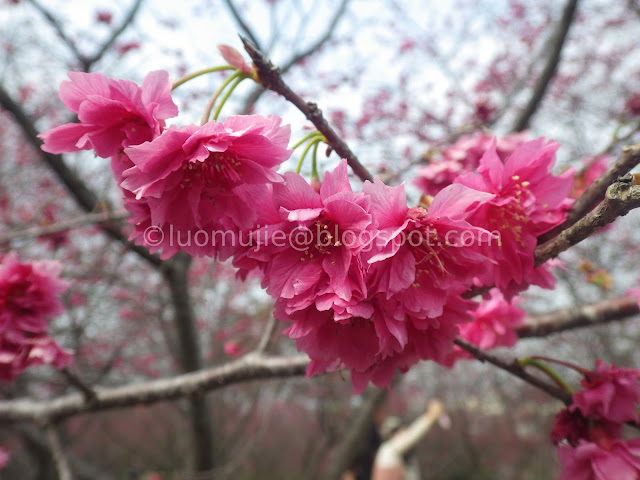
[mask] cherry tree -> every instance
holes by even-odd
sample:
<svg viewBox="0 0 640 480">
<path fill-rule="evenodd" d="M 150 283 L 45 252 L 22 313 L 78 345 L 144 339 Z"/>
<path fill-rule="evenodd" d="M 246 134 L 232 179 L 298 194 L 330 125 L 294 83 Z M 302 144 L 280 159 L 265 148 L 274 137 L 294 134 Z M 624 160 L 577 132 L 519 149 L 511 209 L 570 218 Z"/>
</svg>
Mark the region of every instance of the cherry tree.
<svg viewBox="0 0 640 480">
<path fill-rule="evenodd" d="M 640 206 L 640 178 L 631 172 L 640 160 L 635 32 L 640 16 L 636 2 L 467 2 L 426 8 L 422 2 L 201 1 L 183 9 L 137 0 L 126 6 L 29 1 L 2 3 L 3 71 L 0 86 L 0 130 L 3 148 L 0 185 L 0 389 L 0 467 L 16 478 L 115 478 L 127 474 L 149 478 L 293 478 L 340 478 L 345 471 L 366 479 L 377 443 L 368 444 L 379 411 L 417 412 L 435 395 L 443 399 L 454 426 L 419 452 L 435 478 L 540 478 L 559 473 L 562 479 L 638 478 L 640 472 L 638 363 L 634 323 L 616 323 L 639 314 L 636 218 L 628 213 Z M 473 445 L 487 442 L 498 431 L 502 446 L 481 456 Z M 442 464 L 444 440 L 459 455 L 469 460 Z M 544 453 L 532 457 L 528 443 Z M 134 461 L 127 448 L 143 453 Z"/>
</svg>

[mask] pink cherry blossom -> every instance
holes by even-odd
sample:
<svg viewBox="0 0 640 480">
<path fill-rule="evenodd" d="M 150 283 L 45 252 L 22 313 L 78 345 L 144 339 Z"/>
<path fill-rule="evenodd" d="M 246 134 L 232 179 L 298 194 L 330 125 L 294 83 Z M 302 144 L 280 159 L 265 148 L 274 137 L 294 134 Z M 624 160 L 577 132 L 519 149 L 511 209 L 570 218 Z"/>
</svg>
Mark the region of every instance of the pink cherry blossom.
<svg viewBox="0 0 640 480">
<path fill-rule="evenodd" d="M 14 341 L 9 337 L 4 335 L 0 336 L 0 379 L 5 380 L 13 380 L 28 367 L 43 364 L 50 365 L 60 369 L 69 365 L 72 360 L 72 352 L 61 347 L 44 333 L 30 336 L 19 341 Z"/>
<path fill-rule="evenodd" d="M 354 315 L 365 316 L 371 315 L 371 307 L 361 302 L 366 298 L 364 270 L 359 254 L 372 240 L 372 217 L 369 211 L 370 198 L 362 193 L 354 193 L 348 181 L 346 161 L 342 161 L 333 172 L 326 172 L 319 193 L 298 174 L 286 173 L 284 183 L 273 185 L 273 202 L 278 208 L 279 222 L 257 231 L 258 235 L 269 240 L 255 251 L 253 258 L 261 260 L 265 264 L 263 284 L 269 294 L 285 302 L 287 315 L 314 305 L 321 311 L 332 310 L 336 319 L 346 319 Z"/>
<path fill-rule="evenodd" d="M 620 438 L 622 433 L 622 425 L 618 423 L 602 420 L 598 421 L 584 416 L 580 410 L 572 408 L 565 408 L 558 413 L 555 418 L 551 438 L 554 445 L 560 445 L 565 441 L 570 445 L 575 447 L 579 445 L 580 441 L 584 440 L 596 443 L 606 448 L 610 445 L 612 440 Z"/>
<path fill-rule="evenodd" d="M 42 149 L 53 154 L 93 149 L 99 157 L 107 158 L 127 147 L 149 141 L 159 135 L 164 128 L 166 119 L 176 116 L 179 111 L 171 98 L 171 85 L 167 71 L 156 71 L 148 74 L 140 87 L 131 81 L 110 79 L 98 73 L 68 72 L 71 81 L 64 81 L 60 88 L 60 98 L 69 110 L 78 114 L 79 123 L 72 123 L 56 127 L 38 136 L 44 141 Z"/>
<path fill-rule="evenodd" d="M 403 187 L 390 188 L 377 180 L 373 183 L 366 183 L 362 189 L 372 198 L 372 212 L 378 223 L 379 233 L 373 250 L 368 255 L 370 293 L 384 293 L 387 300 L 395 297 L 408 314 L 415 315 L 419 318 L 439 316 L 449 294 L 459 294 L 471 287 L 473 278 L 486 268 L 486 251 L 491 241 L 489 232 L 468 223 L 465 219 L 472 211 L 493 198 L 493 194 L 480 192 L 458 185 L 453 185 L 441 191 L 433 200 L 428 211 L 423 208 L 408 208 Z"/>
<path fill-rule="evenodd" d="M 603 361 L 597 360 L 596 369 L 585 374 L 581 384 L 583 389 L 573 394 L 573 408 L 577 408 L 587 417 L 600 420 L 601 419 L 619 423 L 630 421 L 636 422 L 640 420 L 637 409 L 640 404 L 640 390 L 638 386 L 638 381 L 640 377 L 640 370 L 614 367 L 606 365 Z"/>
<path fill-rule="evenodd" d="M 521 302 L 521 298 L 514 298 L 508 303 L 501 292 L 497 289 L 492 289 L 489 293 L 489 298 L 484 300 L 475 310 L 470 312 L 474 321 L 460 325 L 460 337 L 484 350 L 495 348 L 501 346 L 510 347 L 516 344 L 518 337 L 515 329 L 525 320 L 526 312 L 516 305 Z M 469 354 L 456 347 L 449 360 L 452 362 L 459 358 L 472 358 Z"/>
<path fill-rule="evenodd" d="M 555 161 L 555 152 L 560 145 L 541 138 L 519 145 L 504 162 L 499 157 L 493 144 L 480 160 L 478 175 L 470 173 L 456 179 L 455 183 L 483 192 L 493 193 L 495 197 L 474 211 L 468 220 L 472 224 L 500 234 L 500 248 L 491 249 L 494 265 L 485 269 L 479 279 L 482 284 L 499 286 L 510 295 L 529 284 L 547 286 L 554 283 L 550 273 L 542 267 L 535 269 L 533 253 L 537 243 L 537 237 L 564 221 L 570 202 L 567 198 L 572 184 L 572 169 L 559 176 L 551 175 L 551 169 Z"/>
<path fill-rule="evenodd" d="M 280 299 L 276 302 L 275 317 L 291 323 L 285 334 L 296 341 L 298 349 L 308 354 L 312 360 L 307 369 L 307 376 L 342 368 L 349 369 L 355 393 L 361 393 L 371 381 L 380 388 L 388 387 L 397 370 L 404 372 L 421 360 L 429 359 L 441 362 L 453 347 L 452 341 L 458 334 L 457 324 L 471 319 L 467 312 L 473 302 L 461 300 L 456 310 L 456 299 L 444 305 L 442 316 L 426 320 L 405 315 L 399 322 L 406 333 L 402 341 L 393 336 L 396 329 L 388 325 L 387 313 L 378 310 L 379 306 L 388 304 L 371 301 L 374 306 L 373 313 L 366 317 L 353 316 L 347 319 L 337 320 L 330 310 L 320 311 L 313 305 L 304 310 L 288 313 L 285 301 Z"/>
<path fill-rule="evenodd" d="M 560 480 L 637 480 L 640 476 L 640 438 L 627 441 L 621 440 L 614 440 L 605 449 L 595 443 L 583 440 L 575 447 L 567 445 L 560 445 L 557 450 L 562 467 Z"/>
<path fill-rule="evenodd" d="M 0 260 L 0 379 L 12 380 L 29 366 L 39 364 L 50 364 L 60 368 L 66 366 L 71 361 L 70 352 L 61 348 L 47 335 L 48 321 L 53 317 L 60 314 L 64 309 L 58 296 L 68 288 L 68 283 L 58 278 L 62 265 L 53 261 L 39 261 L 28 263 L 21 263 L 15 253 L 10 253 Z"/>
<path fill-rule="evenodd" d="M 15 253 L 8 253 L 0 263 L 0 331 L 2 335 L 17 341 L 27 338 L 31 334 L 40 334 L 46 332 L 49 319 L 63 312 L 64 308 L 58 296 L 68 288 L 68 283 L 59 278 L 62 267 L 57 261 L 38 261 L 27 263 L 21 263 Z"/>
<path fill-rule="evenodd" d="M 472 135 L 463 135 L 452 145 L 443 150 L 418 171 L 414 182 L 426 195 L 434 195 L 454 181 L 459 175 L 475 171 L 479 164 L 481 158 L 490 147 L 494 139 L 492 136 L 483 133 Z M 505 160 L 518 146 L 526 141 L 528 136 L 528 132 L 523 132 L 509 135 L 496 140 L 496 152 L 501 160 Z"/>
<path fill-rule="evenodd" d="M 162 250 L 161 258 L 168 258 L 180 250 L 199 256 L 214 256 L 220 252 L 220 244 L 224 242 L 233 243 L 238 230 L 253 227 L 259 207 L 249 195 L 242 195 L 238 192 L 246 185 L 262 185 L 281 182 L 282 178 L 275 170 L 292 153 L 287 148 L 290 132 L 289 126 L 280 126 L 281 120 L 275 116 L 229 116 L 224 123 L 212 121 L 200 127 L 193 125 L 169 129 L 152 141 L 125 149 L 126 158 L 134 165 L 123 172 L 121 187 L 135 196 L 127 207 L 134 215 L 135 233 L 131 236 L 139 244 L 150 244 L 143 232 L 152 225 L 162 230 L 161 241 L 151 243 L 151 252 Z"/>
</svg>

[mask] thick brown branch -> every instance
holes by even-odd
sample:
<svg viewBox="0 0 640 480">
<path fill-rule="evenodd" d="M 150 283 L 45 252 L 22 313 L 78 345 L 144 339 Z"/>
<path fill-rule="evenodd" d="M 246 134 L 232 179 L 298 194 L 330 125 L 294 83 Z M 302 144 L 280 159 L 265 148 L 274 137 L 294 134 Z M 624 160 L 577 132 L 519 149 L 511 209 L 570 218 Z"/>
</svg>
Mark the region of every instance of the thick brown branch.
<svg viewBox="0 0 640 480">
<path fill-rule="evenodd" d="M 174 323 L 177 333 L 180 350 L 179 355 L 179 361 L 183 374 L 200 370 L 203 366 L 200 343 L 196 326 L 196 317 L 190 292 L 188 273 L 192 258 L 180 251 L 169 263 L 172 268 L 166 270 L 165 276 L 171 293 L 172 303 L 174 310 Z M 207 401 L 203 396 L 195 396 L 190 399 L 190 417 L 194 443 L 195 465 L 197 471 L 205 471 L 210 470 L 214 467 L 213 454 L 213 428 L 211 422 L 211 415 Z"/>
<path fill-rule="evenodd" d="M 590 304 L 567 308 L 529 318 L 524 324 L 516 329 L 519 338 L 545 337 L 551 334 L 579 328 L 589 327 L 625 319 L 640 313 L 637 299 L 628 297 L 621 297 Z"/>
<path fill-rule="evenodd" d="M 548 89 L 549 85 L 555 74 L 561 59 L 562 51 L 576 12 L 578 0 L 569 0 L 564 8 L 562 17 L 553 35 L 553 40 L 550 45 L 551 51 L 546 64 L 533 90 L 532 95 L 524 110 L 520 114 L 516 120 L 513 129 L 514 133 L 527 129 L 531 119 L 537 110 Z"/>
<path fill-rule="evenodd" d="M 272 90 L 285 98 L 304 114 L 324 136 L 328 143 L 337 154 L 346 159 L 353 172 L 362 180 L 374 181 L 372 176 L 346 144 L 328 124 L 317 104 L 305 101 L 293 91 L 283 80 L 279 68 L 271 63 L 257 48 L 246 39 L 241 37 L 246 51 L 252 59 L 257 71 L 261 84 L 266 88 Z"/>
<path fill-rule="evenodd" d="M 543 243 L 554 237 L 560 232 L 572 226 L 588 212 L 594 208 L 603 198 L 608 187 L 620 177 L 626 174 L 633 168 L 640 163 L 640 144 L 625 146 L 616 162 L 600 177 L 584 191 L 582 195 L 575 201 L 570 212 L 565 222 L 544 235 L 539 239 L 539 243 Z"/>
<path fill-rule="evenodd" d="M 515 361 L 507 361 L 481 349 L 470 343 L 458 337 L 454 342 L 457 346 L 471 354 L 473 357 L 482 362 L 487 362 L 519 378 L 533 386 L 539 389 L 569 405 L 571 401 L 571 395 L 567 392 L 532 375 L 526 371 Z"/>
<path fill-rule="evenodd" d="M 197 395 L 233 384 L 257 379 L 280 378 L 303 375 L 309 360 L 306 355 L 291 357 L 270 357 L 255 355 L 249 355 L 228 364 L 170 378 L 143 382 L 137 384 L 108 388 L 94 387 L 97 399 L 91 403 L 87 403 L 82 395 L 74 393 L 46 401 L 35 401 L 26 399 L 7 401 L 0 401 L 0 421 L 12 422 L 57 420 L 83 413 L 126 407 L 141 404 L 148 404 Z"/>
<path fill-rule="evenodd" d="M 587 214 L 571 227 L 563 231 L 559 235 L 536 248 L 535 253 L 536 267 L 588 237 L 604 226 L 612 222 L 619 217 L 627 214 L 630 210 L 640 207 L 640 187 L 630 183 L 616 182 L 607 189 L 605 199 L 593 210 Z"/>
</svg>

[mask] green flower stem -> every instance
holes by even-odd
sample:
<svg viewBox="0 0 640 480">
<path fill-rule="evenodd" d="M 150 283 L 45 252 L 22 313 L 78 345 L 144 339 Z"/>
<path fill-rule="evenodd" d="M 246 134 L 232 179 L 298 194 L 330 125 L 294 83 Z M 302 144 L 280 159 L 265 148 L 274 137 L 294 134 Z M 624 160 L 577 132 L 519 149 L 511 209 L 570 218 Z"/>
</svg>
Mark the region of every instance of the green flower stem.
<svg viewBox="0 0 640 480">
<path fill-rule="evenodd" d="M 523 368 L 529 366 L 535 367 L 544 373 L 555 383 L 561 388 L 569 393 L 573 393 L 572 388 L 551 368 L 540 361 L 530 357 L 529 358 L 519 359 L 518 362 L 519 366 Z"/>
<path fill-rule="evenodd" d="M 319 137 L 315 137 L 309 142 L 305 148 L 302 153 L 295 172 L 296 174 L 300 174 L 301 169 L 305 158 L 308 152 L 312 146 L 316 145 L 322 141 L 323 140 Z"/>
<path fill-rule="evenodd" d="M 246 74 L 241 74 L 230 86 L 227 90 L 224 96 L 222 97 L 220 102 L 213 115 L 213 120 L 217 120 L 222 109 L 224 105 L 232 93 L 235 89 L 241 82 L 250 77 Z"/>
<path fill-rule="evenodd" d="M 227 86 L 243 75 L 241 71 L 237 70 L 227 78 L 219 87 L 215 92 L 211 98 L 202 117 L 201 126 L 208 122 L 215 103 L 218 98 Z M 228 95 L 225 97 L 228 98 Z"/>
<path fill-rule="evenodd" d="M 318 175 L 317 166 L 317 153 L 320 141 L 314 143 L 314 148 L 312 154 L 312 162 L 311 179 L 319 179 Z"/>
<path fill-rule="evenodd" d="M 292 150 L 295 150 L 305 142 L 310 139 L 317 136 L 322 136 L 322 133 L 317 130 L 314 130 L 305 136 L 291 147 Z"/>
<path fill-rule="evenodd" d="M 220 66 L 212 67 L 194 72 L 181 78 L 175 82 L 174 82 L 172 86 L 172 90 L 175 90 L 176 88 L 193 79 L 206 74 L 211 73 L 228 70 L 234 70 L 235 68 L 229 65 Z"/>
</svg>

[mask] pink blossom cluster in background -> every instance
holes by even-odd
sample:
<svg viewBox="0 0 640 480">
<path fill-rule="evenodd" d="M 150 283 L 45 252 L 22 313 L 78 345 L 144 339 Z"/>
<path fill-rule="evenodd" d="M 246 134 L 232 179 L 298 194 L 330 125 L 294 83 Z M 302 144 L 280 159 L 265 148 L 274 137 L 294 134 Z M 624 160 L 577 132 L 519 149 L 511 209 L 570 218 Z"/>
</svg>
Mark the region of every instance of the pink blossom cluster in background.
<svg viewBox="0 0 640 480">
<path fill-rule="evenodd" d="M 21 262 L 15 253 L 10 253 L 0 258 L 0 380 L 13 380 L 26 368 L 33 365 L 48 364 L 62 369 L 71 362 L 71 353 L 58 345 L 47 333 L 50 319 L 62 313 L 64 308 L 58 297 L 67 289 L 68 283 L 58 278 L 62 267 L 57 261 L 47 261 Z"/>
<path fill-rule="evenodd" d="M 369 381 L 386 387 L 397 369 L 405 371 L 423 358 L 451 364 L 452 340 L 462 331 L 486 348 L 515 342 L 513 328 L 523 314 L 505 301 L 531 284 L 550 287 L 554 281 L 548 264 L 535 268 L 533 254 L 537 237 L 565 220 L 573 178 L 570 171 L 556 177 L 551 173 L 558 144 L 539 139 L 526 142 L 520 135 L 497 143 L 487 136 L 477 148 L 453 147 L 445 154 L 462 167 L 443 180 L 428 208 L 407 206 L 404 186 L 390 187 L 376 180 L 355 193 L 349 183 L 346 160 L 325 175 L 320 185 L 312 185 L 296 173 L 279 174 L 276 170 L 289 156 L 290 129 L 274 116 L 229 116 L 225 121 L 165 128 L 165 120 L 177 114 L 167 72 L 150 72 L 141 86 L 97 74 L 71 73 L 59 96 L 69 109 L 77 113 L 80 123 L 60 126 L 41 135 L 46 152 L 58 153 L 92 148 L 99 157 L 108 157 L 135 227 L 131 239 L 146 245 L 165 260 L 181 250 L 193 255 L 233 260 L 240 276 L 259 275 L 267 292 L 276 299 L 275 316 L 290 325 L 286 332 L 311 358 L 308 375 L 346 366 L 351 372 L 355 391 L 362 391 Z M 494 321 L 489 328 L 471 326 L 489 325 L 482 309 L 474 316 L 475 303 L 461 297 L 469 288 L 495 285 L 486 308 L 516 315 L 509 321 Z M 203 233 L 216 231 L 227 233 L 226 242 L 203 242 Z M 156 229 L 153 240 L 147 234 L 150 226 Z M 479 175 L 464 173 L 476 168 Z"/>
<path fill-rule="evenodd" d="M 640 390 L 638 386 L 640 371 L 635 369 L 619 368 L 597 361 L 595 370 L 583 372 L 584 376 L 581 382 L 582 389 L 572 394 L 572 404 L 557 415 L 551 439 L 557 446 L 558 455 L 562 464 L 561 480 L 584 480 L 635 479 L 640 477 L 640 438 L 626 439 L 622 435 L 624 423 L 631 422 L 637 426 L 639 421 L 638 410 L 640 406 Z"/>
</svg>

